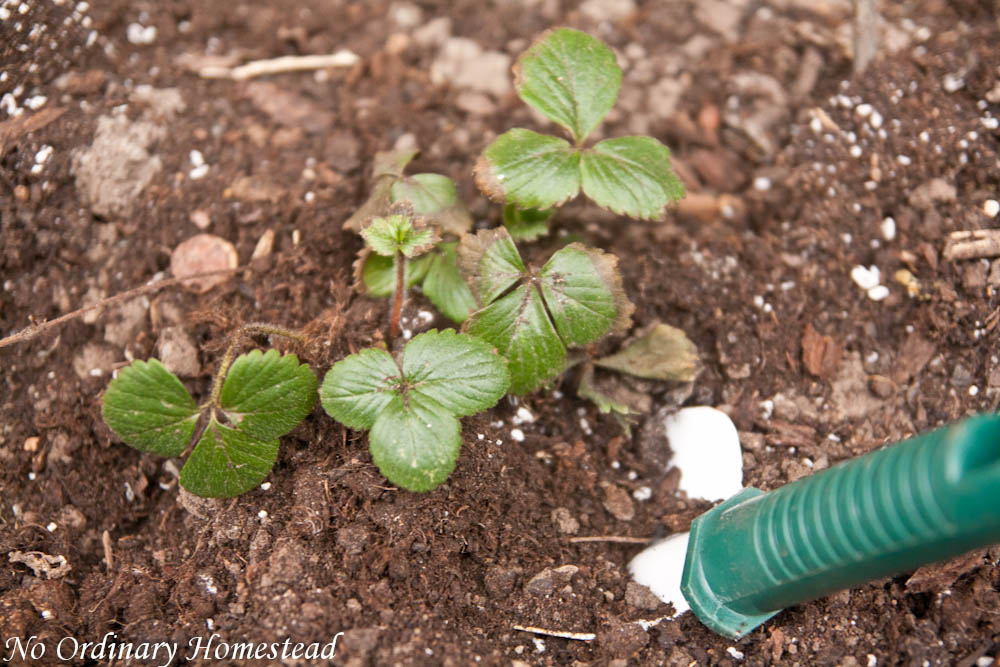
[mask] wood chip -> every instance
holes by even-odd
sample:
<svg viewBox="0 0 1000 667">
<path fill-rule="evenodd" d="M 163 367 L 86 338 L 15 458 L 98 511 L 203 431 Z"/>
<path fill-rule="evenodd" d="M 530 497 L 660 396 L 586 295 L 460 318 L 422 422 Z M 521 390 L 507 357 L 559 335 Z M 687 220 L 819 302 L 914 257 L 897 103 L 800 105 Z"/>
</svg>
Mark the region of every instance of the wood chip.
<svg viewBox="0 0 1000 667">
<path fill-rule="evenodd" d="M 6 152 L 8 145 L 12 145 L 23 135 L 39 130 L 57 119 L 66 112 L 66 108 L 50 107 L 30 115 L 24 114 L 0 123 L 0 157 Z"/>
<path fill-rule="evenodd" d="M 841 346 L 830 336 L 822 335 L 816 331 L 812 324 L 807 323 L 802 339 L 802 360 L 805 367 L 808 372 L 820 378 L 832 377 L 836 372 L 840 362 L 842 354 Z"/>
<path fill-rule="evenodd" d="M 596 634 L 587 632 L 577 632 L 546 629 L 534 626 L 524 626 L 515 624 L 511 627 L 516 630 L 541 635 L 569 639 L 584 641 L 591 641 L 596 639 Z"/>
<path fill-rule="evenodd" d="M 950 234 L 943 252 L 944 259 L 949 260 L 974 259 L 1000 256 L 1000 229 L 983 229 L 968 231 L 957 231 Z"/>
</svg>

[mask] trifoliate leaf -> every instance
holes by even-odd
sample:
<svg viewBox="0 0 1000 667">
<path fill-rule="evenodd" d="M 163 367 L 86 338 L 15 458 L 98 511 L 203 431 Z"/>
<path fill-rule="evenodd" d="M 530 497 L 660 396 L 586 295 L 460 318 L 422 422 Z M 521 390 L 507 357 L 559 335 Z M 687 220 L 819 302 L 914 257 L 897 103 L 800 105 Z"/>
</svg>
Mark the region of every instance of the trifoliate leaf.
<svg viewBox="0 0 1000 667">
<path fill-rule="evenodd" d="M 427 251 L 435 245 L 440 239 L 434 231 L 414 222 L 411 218 L 405 215 L 390 215 L 386 217 L 375 217 L 365 228 L 361 230 L 361 234 L 370 248 L 376 253 L 383 256 L 392 257 L 398 252 L 407 257 L 414 257 Z"/>
<path fill-rule="evenodd" d="M 499 355 L 492 345 L 480 339 L 448 329 L 440 332 L 433 330 L 414 337 L 406 346 L 403 353 L 403 374 L 411 402 L 416 395 L 431 401 L 457 417 L 472 415 L 491 407 L 505 394 L 509 383 L 506 359 Z"/>
<path fill-rule="evenodd" d="M 697 373 L 698 365 L 697 349 L 682 330 L 657 322 L 626 345 L 616 354 L 596 360 L 595 365 L 652 380 L 688 382 L 693 381 Z"/>
<path fill-rule="evenodd" d="M 555 253 L 540 271 L 540 284 L 547 308 L 563 341 L 568 345 L 583 345 L 596 341 L 612 331 L 622 331 L 628 328 L 634 307 L 625 295 L 617 267 L 618 257 L 597 249 L 589 248 L 574 242 Z"/>
<path fill-rule="evenodd" d="M 343 223 L 343 229 L 359 233 L 372 217 L 387 215 L 391 204 L 391 193 L 393 185 L 402 177 L 405 167 L 419 152 L 414 150 L 377 152 L 374 159 L 372 191 L 367 200 Z"/>
<path fill-rule="evenodd" d="M 494 200 L 500 202 L 508 200 L 523 208 L 547 209 L 560 205 L 578 194 L 580 187 L 580 154 L 565 140 L 516 127 L 501 135 L 489 145 L 477 161 L 475 168 L 476 182 L 481 191 Z"/>
<path fill-rule="evenodd" d="M 248 436 L 263 441 L 273 440 L 290 432 L 308 415 L 316 401 L 317 379 L 308 365 L 299 363 L 296 354 L 281 354 L 272 348 L 265 353 L 255 350 L 237 357 L 230 368 L 223 385 L 220 400 L 221 408 L 232 426 Z"/>
<path fill-rule="evenodd" d="M 566 349 L 547 314 L 538 290 L 533 285 L 521 285 L 513 291 L 477 312 L 465 325 L 465 332 L 482 338 L 496 347 L 508 361 L 511 378 L 510 393 L 523 394 L 534 390 L 564 370 L 566 361 Z"/>
<path fill-rule="evenodd" d="M 684 187 L 672 170 L 669 149 L 652 137 L 632 136 L 605 140 L 583 151 L 580 165 L 583 192 L 598 204 L 614 212 L 641 219 L 657 220 L 662 218 L 667 206 L 684 196 Z"/>
<path fill-rule="evenodd" d="M 474 235 L 465 235 L 456 250 L 459 268 L 469 285 L 478 303 L 487 304 L 505 292 L 526 274 L 526 268 L 508 232 L 503 227 L 489 230 L 482 230 Z"/>
<path fill-rule="evenodd" d="M 409 177 L 405 177 L 394 184 L 392 188 L 392 198 L 393 202 L 410 201 L 416 215 L 425 217 L 433 224 L 440 226 L 443 232 L 459 236 L 469 231 L 473 222 L 472 217 L 463 202 L 459 199 L 455 182 L 446 176 L 433 173 L 421 173 Z"/>
<path fill-rule="evenodd" d="M 445 481 L 454 469 L 461 445 L 460 421 L 437 405 L 420 397 L 411 396 L 407 405 L 401 395 L 396 397 L 381 411 L 370 433 L 370 448 L 375 465 L 391 482 L 411 491 L 424 492 L 432 490 Z"/>
<path fill-rule="evenodd" d="M 107 424 L 127 444 L 137 449 L 165 456 L 178 456 L 184 451 L 193 436 L 200 414 L 199 408 L 181 382 L 156 359 L 151 359 L 147 362 L 138 360 L 118 372 L 118 376 L 109 384 L 102 401 L 102 414 Z"/>
<path fill-rule="evenodd" d="M 255 438 L 248 434 L 221 424 L 212 418 L 183 468 L 180 477 L 180 485 L 192 493 L 205 497 L 227 498 L 239 495 L 257 486 L 267 477 L 276 462 L 279 446 L 277 438 L 268 440 Z"/>
<path fill-rule="evenodd" d="M 628 328 L 634 307 L 624 294 L 616 258 L 612 255 L 574 243 L 557 252 L 536 276 L 526 271 L 508 232 L 502 227 L 465 237 L 458 246 L 459 266 L 483 307 L 465 323 L 464 330 L 491 343 L 508 359 L 511 376 L 511 392 L 518 394 L 534 390 L 564 370 L 566 362 L 566 346 L 588 344 L 610 333 Z"/>
<path fill-rule="evenodd" d="M 464 322 L 476 307 L 476 302 L 458 267 L 455 249 L 456 243 L 439 244 L 435 252 L 421 257 L 415 262 L 419 262 L 426 257 L 430 260 L 422 286 L 423 291 L 436 308 L 449 318 L 458 323 Z"/>
<path fill-rule="evenodd" d="M 339 422 L 353 429 L 371 429 L 378 415 L 399 392 L 402 384 L 401 371 L 390 354 L 383 349 L 369 348 L 349 356 L 333 365 L 324 378 L 320 391 L 320 401 L 325 411 Z"/>
<path fill-rule="evenodd" d="M 614 53 L 607 45 L 585 33 L 567 28 L 561 28 L 544 32 L 519 58 L 514 68 L 516 89 L 521 99 L 570 132 L 577 143 L 587 137 L 613 107 L 621 84 L 622 74 Z"/>
<path fill-rule="evenodd" d="M 548 233 L 548 220 L 554 214 L 554 209 L 541 210 L 537 209 L 523 209 L 512 203 L 507 203 L 503 210 L 503 221 L 505 226 L 513 239 L 517 240 L 532 241 Z"/>
<path fill-rule="evenodd" d="M 371 429 L 370 446 L 374 461 L 384 475 L 392 482 L 413 491 L 429 491 L 444 481 L 453 469 L 461 446 L 459 416 L 474 414 L 496 403 L 507 390 L 508 378 L 505 361 L 489 344 L 467 335 L 448 330 L 440 332 L 433 330 L 417 336 L 407 344 L 402 353 L 402 372 L 388 352 L 370 348 L 337 363 L 326 375 L 321 391 L 321 403 L 330 415 L 351 428 Z"/>
<path fill-rule="evenodd" d="M 396 278 L 393 257 L 386 257 L 373 253 L 370 248 L 365 247 L 359 252 L 359 256 L 355 263 L 355 281 L 354 288 L 375 297 L 381 298 L 391 296 L 395 288 Z M 405 282 L 408 289 L 423 280 L 435 256 L 431 252 L 407 262 L 404 268 Z"/>
</svg>

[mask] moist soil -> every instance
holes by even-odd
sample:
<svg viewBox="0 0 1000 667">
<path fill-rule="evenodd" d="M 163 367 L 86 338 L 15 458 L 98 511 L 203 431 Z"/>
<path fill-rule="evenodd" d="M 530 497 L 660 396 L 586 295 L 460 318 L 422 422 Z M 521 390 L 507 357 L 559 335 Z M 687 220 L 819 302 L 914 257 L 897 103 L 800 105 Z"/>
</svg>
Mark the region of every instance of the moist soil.
<svg viewBox="0 0 1000 667">
<path fill-rule="evenodd" d="M 177 642 L 184 657 L 190 640 L 327 643 L 339 632 L 336 665 L 790 664 L 813 665 L 989 665 L 1000 643 L 1000 550 L 984 551 L 790 608 L 737 642 L 713 634 L 690 616 L 651 624 L 671 611 L 630 582 L 626 566 L 640 544 L 572 539 L 586 536 L 648 538 L 686 529 L 709 502 L 685 498 L 661 463 L 668 447 L 657 424 L 680 405 L 714 405 L 728 412 L 740 431 L 747 483 L 767 490 L 893 441 L 997 406 L 1000 378 L 996 349 L 1000 269 L 989 249 L 959 260 L 948 249 L 952 232 L 995 227 L 988 200 L 1000 199 L 998 27 L 993 2 L 967 0 L 882 3 L 883 35 L 876 61 L 862 74 L 853 74 L 850 2 L 682 2 L 350 3 L 307 0 L 242 3 L 4 1 L 0 32 L 0 334 L 168 276 L 172 248 L 202 230 L 233 242 L 244 269 L 204 294 L 169 287 L 79 318 L 33 340 L 0 349 L 0 628 L 3 639 L 38 637 L 52 663 L 60 639 Z M 413 142 L 423 150 L 413 167 L 454 177 L 480 228 L 498 224 L 499 209 L 475 190 L 470 167 L 491 138 L 516 124 L 553 132 L 492 75 L 456 76 L 458 65 L 481 63 L 475 50 L 447 61 L 464 37 L 503 66 L 540 32 L 558 24 L 586 29 L 616 48 L 626 73 L 618 106 L 600 130 L 606 136 L 648 132 L 670 146 L 690 195 L 658 223 L 628 221 L 578 200 L 560 211 L 547 238 L 523 248 L 535 261 L 574 238 L 617 254 L 639 327 L 659 319 L 685 331 L 700 352 L 701 372 L 690 386 L 630 385 L 645 403 L 630 435 L 577 394 L 573 372 L 550 387 L 463 421 L 463 452 L 449 481 L 427 495 L 395 489 L 373 466 L 365 434 L 347 430 L 317 409 L 286 438 L 268 484 L 230 501 L 204 501 L 179 493 L 175 462 L 143 454 L 120 443 L 101 421 L 100 398 L 112 372 L 132 359 L 162 354 L 167 335 L 194 345 L 183 381 L 203 397 L 230 334 L 243 322 L 265 321 L 310 332 L 314 342 L 296 347 L 274 340 L 323 374 L 336 359 L 382 341 L 388 304 L 352 291 L 352 263 L 362 242 L 340 226 L 366 197 L 374 152 Z M 354 66 L 236 80 L 199 77 L 199 66 L 341 50 L 360 56 Z M 405 326 L 414 331 L 450 325 L 417 293 L 407 302 Z M 868 293 L 850 278 L 853 267 L 878 267 L 880 288 Z M 518 630 L 526 626 L 594 635 L 589 639 L 564 639 Z M 116 153 L 98 140 L 103 122 L 127 149 Z M 258 240 L 273 231 L 273 251 L 250 262 Z M 535 421 L 517 423 L 521 406 Z"/>
</svg>

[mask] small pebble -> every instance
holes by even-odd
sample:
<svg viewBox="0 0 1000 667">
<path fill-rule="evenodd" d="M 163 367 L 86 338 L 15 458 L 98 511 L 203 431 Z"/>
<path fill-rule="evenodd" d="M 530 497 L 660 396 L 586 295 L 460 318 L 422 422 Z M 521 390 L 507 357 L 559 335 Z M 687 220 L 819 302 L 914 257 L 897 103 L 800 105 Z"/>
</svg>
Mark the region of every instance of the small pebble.
<svg viewBox="0 0 1000 667">
<path fill-rule="evenodd" d="M 896 223 L 893 217 L 885 217 L 881 224 L 881 231 L 884 239 L 888 241 L 895 239 L 896 235 Z"/>
<path fill-rule="evenodd" d="M 983 204 L 983 212 L 989 217 L 993 218 L 997 216 L 1000 211 L 1000 202 L 994 199 L 987 199 Z"/>
</svg>

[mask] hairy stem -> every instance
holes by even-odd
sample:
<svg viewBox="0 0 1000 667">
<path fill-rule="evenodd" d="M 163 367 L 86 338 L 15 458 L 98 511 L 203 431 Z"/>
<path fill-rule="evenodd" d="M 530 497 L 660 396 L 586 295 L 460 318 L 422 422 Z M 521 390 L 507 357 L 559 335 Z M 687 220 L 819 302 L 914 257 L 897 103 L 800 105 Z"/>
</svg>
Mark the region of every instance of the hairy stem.
<svg viewBox="0 0 1000 667">
<path fill-rule="evenodd" d="M 232 336 L 228 347 L 224 355 L 217 372 L 214 377 L 212 389 L 209 398 L 202 408 L 214 408 L 220 406 L 220 400 L 223 383 L 233 361 L 239 345 L 245 337 L 260 334 L 277 335 L 295 340 L 299 342 L 306 342 L 306 336 L 296 331 L 286 329 L 265 323 L 256 322 L 244 325 L 237 330 Z"/>
<path fill-rule="evenodd" d="M 391 314 L 388 341 L 390 350 L 393 342 L 398 335 L 403 303 L 405 296 L 405 279 L 406 257 L 398 250 L 393 260 L 396 271 L 396 282 L 393 299 L 392 316 Z"/>
</svg>

